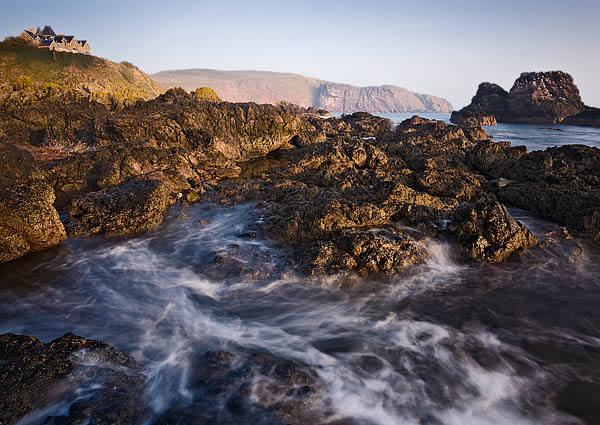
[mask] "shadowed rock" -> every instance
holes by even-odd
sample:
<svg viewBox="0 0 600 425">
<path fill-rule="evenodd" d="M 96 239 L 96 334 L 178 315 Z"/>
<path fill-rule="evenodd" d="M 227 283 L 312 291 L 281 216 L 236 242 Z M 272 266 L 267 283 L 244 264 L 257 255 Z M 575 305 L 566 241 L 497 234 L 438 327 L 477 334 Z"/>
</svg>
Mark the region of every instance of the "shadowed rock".
<svg viewBox="0 0 600 425">
<path fill-rule="evenodd" d="M 55 199 L 54 192 L 46 180 L 29 153 L 10 144 L 0 142 L 0 161 L 2 165 L 0 173 L 0 215 L 2 219 L 0 223 L 0 262 L 6 262 L 22 256 L 31 251 L 39 251 L 47 249 L 61 242 L 66 239 L 65 230 L 53 205 Z"/>
<path fill-rule="evenodd" d="M 35 410 L 48 408 L 39 413 L 39 419 L 56 424 L 74 424 L 83 423 L 93 418 L 94 424 L 140 424 L 148 413 L 142 401 L 144 381 L 140 374 L 140 366 L 131 358 L 98 341 L 88 340 L 72 334 L 67 334 L 45 345 L 34 337 L 5 334 L 0 336 L 0 424 L 11 424 Z M 62 404 L 70 405 L 67 417 L 58 407 Z M 81 388 L 89 388 L 82 397 Z"/>
</svg>

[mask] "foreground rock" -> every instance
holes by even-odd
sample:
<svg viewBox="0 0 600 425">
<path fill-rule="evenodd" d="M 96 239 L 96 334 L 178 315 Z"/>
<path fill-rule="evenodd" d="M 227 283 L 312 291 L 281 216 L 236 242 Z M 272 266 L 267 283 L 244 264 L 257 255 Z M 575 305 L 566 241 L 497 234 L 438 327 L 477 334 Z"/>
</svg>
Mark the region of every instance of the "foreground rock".
<svg viewBox="0 0 600 425">
<path fill-rule="evenodd" d="M 404 272 L 410 266 L 425 261 L 428 257 L 425 239 L 446 233 L 460 244 L 466 254 L 477 260 L 495 262 L 503 261 L 516 251 L 533 247 L 537 242 L 527 228 L 516 221 L 497 200 L 490 182 L 472 169 L 468 159 L 476 140 L 481 139 L 483 130 L 464 133 L 462 128 L 435 121 L 415 117 L 400 124 L 394 133 L 387 133 L 375 139 L 337 139 L 280 152 L 270 166 L 260 169 L 254 179 L 245 182 L 231 181 L 219 185 L 216 192 L 207 194 L 207 199 L 227 201 L 261 200 L 265 234 L 295 248 L 297 268 L 310 274 L 325 274 L 353 272 L 363 275 L 390 275 Z"/>
<path fill-rule="evenodd" d="M 208 425 L 218 423 L 253 423 L 294 424 L 321 423 L 311 412 L 311 406 L 319 400 L 320 385 L 316 373 L 307 366 L 259 352 L 237 355 L 230 352 L 220 350 L 202 353 L 193 359 L 194 369 L 189 378 L 188 390 L 192 399 L 179 406 L 173 406 L 156 418 L 153 423 L 162 425 L 173 424 L 197 424 Z"/>
<path fill-rule="evenodd" d="M 495 151 L 493 156 L 487 155 L 488 162 L 483 165 L 480 161 L 475 165 L 483 172 L 495 178 L 505 180 L 497 189 L 499 198 L 525 209 L 537 213 L 551 221 L 567 226 L 572 233 L 583 236 L 589 236 L 600 242 L 600 149 L 579 145 L 569 145 L 528 153 L 505 144 L 481 145 L 478 150 Z"/>
<path fill-rule="evenodd" d="M 9 144 L 0 142 L 0 161 L 2 165 L 0 175 L 0 215 L 2 219 L 0 223 L 0 262 L 6 262 L 22 256 L 31 251 L 42 251 L 60 243 L 67 238 L 65 230 L 53 205 L 55 199 L 54 192 L 35 162 L 32 156 L 27 152 Z"/>
<path fill-rule="evenodd" d="M 454 218 L 455 224 L 450 231 L 464 247 L 471 257 L 478 260 L 493 262 L 501 262 L 505 260 L 514 252 L 520 249 L 533 247 L 538 243 L 530 230 L 512 217 L 504 205 L 497 202 L 490 204 L 462 205 L 457 211 Z"/>
<path fill-rule="evenodd" d="M 69 208 L 69 222 L 67 227 L 69 234 L 73 236 L 103 234 L 109 236 L 115 236 L 138 232 L 150 229 L 162 221 L 164 215 L 169 205 L 169 195 L 163 183 L 155 180 L 137 180 L 124 183 L 115 187 L 96 192 L 92 192 L 81 197 L 72 202 Z"/>
<path fill-rule="evenodd" d="M 313 403 L 318 402 L 322 388 L 316 373 L 308 366 L 260 352 L 236 354 L 225 351 L 192 351 L 189 360 L 194 367 L 186 380 L 185 397 L 181 400 L 175 399 L 166 410 L 153 411 L 149 406 L 156 391 L 160 392 L 159 398 L 164 398 L 163 388 L 157 388 L 145 381 L 141 366 L 132 358 L 99 341 L 89 340 L 69 333 L 46 344 L 33 337 L 10 334 L 0 335 L 0 424 L 13 424 L 22 419 L 33 419 L 37 422 L 67 425 L 82 423 L 136 425 L 143 423 L 171 424 L 262 423 L 268 418 L 269 423 L 288 423 L 293 424 L 316 423 L 311 412 Z"/>
<path fill-rule="evenodd" d="M 566 120 L 573 125 L 597 125 L 594 112 L 589 111 L 581 99 L 579 90 L 575 84 L 571 75 L 560 71 L 550 72 L 532 72 L 522 73 L 508 93 L 498 85 L 490 83 L 481 83 L 470 104 L 461 110 L 452 112 L 451 122 L 466 125 L 493 125 L 494 121 L 513 123 L 560 123 Z"/>
<path fill-rule="evenodd" d="M 59 403 L 39 418 L 47 423 L 70 424 L 84 423 L 92 419 L 94 424 L 140 424 L 148 414 L 142 402 L 143 382 L 140 366 L 131 358 L 98 341 L 88 340 L 72 334 L 67 334 L 45 345 L 34 337 L 5 334 L 0 336 L 0 424 L 12 424 L 24 416 L 38 410 Z M 85 396 L 81 396 L 80 388 L 89 388 Z M 57 407 L 70 405 L 65 417 L 65 410 Z"/>
</svg>

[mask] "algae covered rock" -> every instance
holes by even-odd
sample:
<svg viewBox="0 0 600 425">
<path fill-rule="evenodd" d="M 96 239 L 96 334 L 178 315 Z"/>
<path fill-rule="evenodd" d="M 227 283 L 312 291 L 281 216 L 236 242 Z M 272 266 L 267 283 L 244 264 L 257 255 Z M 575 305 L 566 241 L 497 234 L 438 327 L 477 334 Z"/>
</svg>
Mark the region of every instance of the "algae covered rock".
<svg viewBox="0 0 600 425">
<path fill-rule="evenodd" d="M 84 195 L 71 203 L 69 211 L 70 220 L 67 226 L 70 235 L 86 235 L 103 234 L 109 236 L 124 235 L 150 229 L 162 221 L 165 212 L 169 205 L 169 195 L 163 183 L 155 180 L 135 180 L 123 183 L 118 186 Z"/>
<path fill-rule="evenodd" d="M 31 251 L 42 251 L 60 243 L 67 238 L 65 229 L 53 204 L 55 197 L 53 190 L 29 153 L 10 144 L 0 142 L 0 215 L 2 219 L 0 223 L 0 262 L 6 262 L 22 256 Z"/>
<path fill-rule="evenodd" d="M 488 204 L 482 203 L 461 205 L 455 214 L 453 220 L 454 224 L 450 231 L 473 259 L 482 261 L 501 262 L 505 260 L 515 251 L 534 247 L 538 243 L 528 228 L 523 225 L 511 216 L 504 205 L 497 202 Z"/>
<path fill-rule="evenodd" d="M 192 93 L 197 100 L 203 100 L 213 102 L 220 102 L 222 101 L 218 96 L 214 90 L 209 87 L 200 87 L 193 91 Z"/>
<path fill-rule="evenodd" d="M 94 424 L 137 424 L 142 422 L 148 412 L 143 403 L 144 380 L 141 374 L 141 367 L 130 357 L 99 341 L 88 340 L 70 333 L 45 344 L 34 337 L 10 334 L 0 335 L 0 424 L 13 424 L 24 416 L 36 410 L 48 408 L 37 413 L 41 416 L 40 422 L 68 424 L 87 423 L 92 416 Z M 96 389 L 88 392 L 87 397 L 81 397 L 81 387 L 91 387 L 90 383 L 96 385 Z M 71 403 L 66 417 L 64 411 L 56 408 L 61 403 Z"/>
</svg>

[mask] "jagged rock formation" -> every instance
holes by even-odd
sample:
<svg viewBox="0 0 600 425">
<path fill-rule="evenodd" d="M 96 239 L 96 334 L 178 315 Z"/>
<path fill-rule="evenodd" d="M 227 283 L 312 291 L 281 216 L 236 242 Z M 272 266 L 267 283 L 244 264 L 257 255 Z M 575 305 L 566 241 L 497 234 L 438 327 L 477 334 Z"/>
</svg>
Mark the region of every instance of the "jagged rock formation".
<svg viewBox="0 0 600 425">
<path fill-rule="evenodd" d="M 81 235 L 104 234 L 110 236 L 132 233 L 150 229 L 160 222 L 169 205 L 168 193 L 164 184 L 156 180 L 133 180 L 105 190 L 87 194 L 73 201 L 69 208 L 70 219 L 68 229 L 70 235 Z"/>
<path fill-rule="evenodd" d="M 500 202 L 504 200 L 544 213 L 554 206 L 543 200 L 560 199 L 578 206 L 579 215 L 556 215 L 552 217 L 579 233 L 597 237 L 593 177 L 581 174 L 588 166 L 583 155 L 569 160 L 569 178 L 584 181 L 575 193 L 566 186 L 536 186 L 545 171 L 531 172 L 543 162 L 522 149 L 487 142 L 488 136 L 480 127 L 460 127 L 415 117 L 393 128 L 390 120 L 362 112 L 323 120 L 319 111 L 288 104 L 271 105 L 239 104 L 198 100 L 196 94 L 173 88 L 155 99 L 126 108 L 112 109 L 69 91 L 32 92 L 25 89 L 4 99 L 0 115 L 0 137 L 32 151 L 46 183 L 56 196 L 55 207 L 69 209 L 68 231 L 73 235 L 118 235 L 141 231 L 161 221 L 167 206 L 181 199 L 191 202 L 210 200 L 222 202 L 258 199 L 265 201 L 263 234 L 287 244 L 299 255 L 293 260 L 299 271 L 309 273 L 395 274 L 427 258 L 421 239 L 446 234 L 476 261 L 500 262 L 519 250 L 532 247 L 537 242 L 526 227 L 514 220 Z M 521 184 L 533 184 L 542 195 L 535 205 L 518 200 L 518 185 L 496 186 L 490 181 L 499 177 L 514 180 L 514 166 L 528 157 L 535 166 L 522 163 L 529 172 L 517 175 Z M 562 162 L 552 162 L 558 171 L 550 180 L 554 184 L 563 172 Z M 415 227 L 420 232 L 411 232 L 397 225 Z"/>
<path fill-rule="evenodd" d="M 282 101 L 287 101 L 305 107 L 312 107 L 324 109 L 333 112 L 350 113 L 358 111 L 387 113 L 404 112 L 451 112 L 452 106 L 444 99 L 429 95 L 415 93 L 397 86 L 384 86 L 358 87 L 290 74 L 253 71 L 221 71 L 201 69 L 164 71 L 151 76 L 165 88 L 180 87 L 189 90 L 205 85 L 213 88 L 222 99 L 234 102 L 276 103 Z"/>
<path fill-rule="evenodd" d="M 303 272 L 311 274 L 356 273 L 363 275 L 391 275 L 404 272 L 410 266 L 424 261 L 428 257 L 421 242 L 425 236 L 434 237 L 445 233 L 457 241 L 467 255 L 479 261 L 501 262 L 516 251 L 533 247 L 537 242 L 529 230 L 514 219 L 497 199 L 485 177 L 472 170 L 467 159 L 475 144 L 483 136 L 478 132 L 466 133 L 459 127 L 415 117 L 400 124 L 394 132 L 382 130 L 372 139 L 341 138 L 303 145 L 298 148 L 279 152 L 276 160 L 270 167 L 260 168 L 255 177 L 242 184 L 238 181 L 223 181 L 208 195 L 209 199 L 226 202 L 254 199 L 262 200 L 264 221 L 262 232 L 294 248 L 297 253 L 294 265 Z M 417 228 L 420 232 L 411 232 L 402 226 Z"/>
<path fill-rule="evenodd" d="M 453 111 L 451 118 L 452 123 L 472 125 L 494 125 L 494 121 L 514 123 L 557 123 L 566 122 L 575 125 L 597 125 L 596 114 L 592 109 L 585 106 L 581 99 L 579 91 L 571 75 L 560 71 L 550 72 L 530 72 L 521 74 L 508 93 L 498 85 L 490 83 L 482 83 L 472 100 L 471 104 L 459 111 Z"/>
<path fill-rule="evenodd" d="M 141 423 L 149 414 L 148 408 L 142 403 L 144 388 L 144 379 L 141 374 L 141 367 L 130 357 L 99 341 L 90 340 L 71 334 L 67 334 L 49 343 L 45 344 L 33 337 L 10 334 L 2 334 L 0 338 L 0 424 L 13 424 L 27 414 L 59 402 L 71 402 L 67 416 L 63 411 L 49 410 L 46 414 L 47 423 L 73 424 L 88 422 L 89 416 L 93 415 L 93 423 L 100 424 L 124 423 L 131 424 Z M 95 380 L 100 386 L 86 397 L 80 397 L 80 387 Z"/>
<path fill-rule="evenodd" d="M 35 162 L 31 154 L 12 145 L 0 141 L 0 249 L 0 262 L 6 262 L 22 256 L 31 251 L 40 251 L 50 248 L 66 239 L 65 229 L 53 204 L 55 197 L 53 189 L 49 184 Z"/>
</svg>

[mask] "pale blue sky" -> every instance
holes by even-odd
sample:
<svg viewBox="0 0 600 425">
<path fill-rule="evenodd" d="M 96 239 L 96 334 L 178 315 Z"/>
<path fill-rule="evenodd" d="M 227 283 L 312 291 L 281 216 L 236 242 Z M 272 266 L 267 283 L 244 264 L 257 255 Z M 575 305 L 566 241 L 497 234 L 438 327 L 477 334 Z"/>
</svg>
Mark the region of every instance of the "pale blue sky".
<svg viewBox="0 0 600 425">
<path fill-rule="evenodd" d="M 94 54 L 117 61 L 129 60 L 150 74 L 164 69 L 207 68 L 234 70 L 255 69 L 297 73 L 333 81 L 361 85 L 396 84 L 418 92 L 433 94 L 447 98 L 458 108 L 468 103 L 480 81 L 497 82 L 508 90 L 521 71 L 561 69 L 573 75 L 586 103 L 600 107 L 600 0 L 518 0 L 478 1 L 452 0 L 419 2 L 415 0 L 277 1 L 200 1 L 185 0 L 157 1 L 95 0 L 61 4 L 54 2 L 0 0 L 0 37 L 19 34 L 24 27 L 52 25 L 55 30 L 89 40 Z"/>
</svg>

